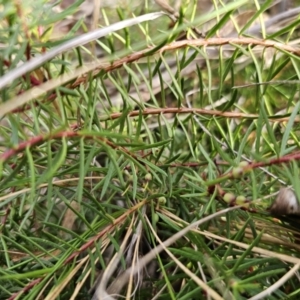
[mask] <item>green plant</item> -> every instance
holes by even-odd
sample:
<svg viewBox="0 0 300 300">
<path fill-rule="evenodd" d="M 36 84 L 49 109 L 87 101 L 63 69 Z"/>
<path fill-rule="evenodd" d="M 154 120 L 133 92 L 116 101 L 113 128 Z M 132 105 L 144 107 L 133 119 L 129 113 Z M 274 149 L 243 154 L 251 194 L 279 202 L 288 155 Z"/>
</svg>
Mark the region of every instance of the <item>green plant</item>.
<svg viewBox="0 0 300 300">
<path fill-rule="evenodd" d="M 54 15 L 48 1 L 4 1 L 0 3 L 2 10 L 0 17 L 0 98 L 1 136 L 0 163 L 1 184 L 0 299 L 115 299 L 123 297 L 141 299 L 283 299 L 299 296 L 298 280 L 295 274 L 300 265 L 299 255 L 298 220 L 290 217 L 273 218 L 267 209 L 281 186 L 292 185 L 300 197 L 299 176 L 299 62 L 300 50 L 297 46 L 299 31 L 298 8 L 263 20 L 272 1 L 266 1 L 262 4 L 243 0 L 214 3 L 214 10 L 201 13 L 201 1 L 183 1 L 178 12 L 159 1 L 166 13 L 157 12 L 162 8 L 146 2 L 133 8 L 136 18 L 128 8 L 101 8 L 100 29 L 90 32 L 84 18 L 76 17 L 67 34 L 53 40 L 53 32 L 66 16 L 72 16 L 84 1 L 76 1 L 69 7 Z"/>
</svg>

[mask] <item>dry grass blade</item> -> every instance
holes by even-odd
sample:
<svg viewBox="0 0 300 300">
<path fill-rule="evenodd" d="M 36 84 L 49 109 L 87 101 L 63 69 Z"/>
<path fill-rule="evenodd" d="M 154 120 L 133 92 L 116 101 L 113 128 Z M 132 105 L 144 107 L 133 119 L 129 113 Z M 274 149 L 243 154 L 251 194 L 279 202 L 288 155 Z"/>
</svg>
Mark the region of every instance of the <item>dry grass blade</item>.
<svg viewBox="0 0 300 300">
<path fill-rule="evenodd" d="M 117 253 L 114 256 L 107 266 L 102 276 L 102 278 L 99 284 L 96 288 L 96 290 L 92 298 L 92 300 L 102 300 L 100 299 L 114 300 L 114 299 L 107 291 L 107 286 L 109 281 L 116 269 L 120 261 L 122 256 L 124 255 L 124 251 L 129 239 L 133 229 L 132 227 L 134 223 L 134 218 L 132 218 L 131 222 L 124 238 Z"/>
<path fill-rule="evenodd" d="M 227 208 L 213 214 L 195 222 L 178 232 L 158 246 L 142 258 L 141 258 L 137 267 L 132 267 L 128 269 L 111 284 L 108 289 L 108 294 L 119 294 L 119 293 L 123 287 L 128 281 L 131 274 L 135 274 L 141 270 L 144 267 L 158 254 L 173 243 L 183 236 L 189 231 L 198 226 L 202 224 L 223 214 L 225 214 L 231 211 L 240 208 L 238 207 L 233 207 L 231 208 Z"/>
<path fill-rule="evenodd" d="M 176 264 L 179 268 L 180 268 L 196 283 L 213 299 L 218 300 L 222 300 L 223 298 L 216 292 L 206 284 L 198 277 L 185 266 L 169 251 L 165 245 L 165 242 L 162 242 L 159 238 L 148 219 L 147 218 L 147 222 L 154 236 L 159 243 L 162 248 L 162 250 L 166 252 L 169 256 Z M 172 241 L 175 242 L 176 240 Z"/>
<path fill-rule="evenodd" d="M 298 263 L 289 271 L 281 278 L 275 283 L 269 287 L 264 291 L 260 293 L 255 296 L 250 298 L 249 300 L 254 300 L 265 299 L 269 296 L 275 291 L 294 275 L 295 271 L 296 273 L 300 266 L 300 263 Z"/>
<path fill-rule="evenodd" d="M 55 48 L 48 52 L 25 63 L 21 66 L 8 73 L 0 78 L 0 90 L 8 84 L 14 80 L 29 72 L 58 55 L 66 51 L 100 38 L 110 34 L 121 29 L 138 24 L 142 22 L 153 20 L 162 16 L 164 16 L 167 14 L 160 12 L 155 12 L 157 13 L 152 13 L 116 23 L 110 26 L 90 32 L 75 38 Z"/>
</svg>

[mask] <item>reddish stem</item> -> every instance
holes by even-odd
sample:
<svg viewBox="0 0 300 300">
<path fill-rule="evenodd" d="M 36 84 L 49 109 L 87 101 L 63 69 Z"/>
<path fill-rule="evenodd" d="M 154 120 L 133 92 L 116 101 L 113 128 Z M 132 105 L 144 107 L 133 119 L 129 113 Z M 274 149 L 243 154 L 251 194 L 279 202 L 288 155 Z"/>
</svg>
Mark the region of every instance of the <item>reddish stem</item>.
<svg viewBox="0 0 300 300">
<path fill-rule="evenodd" d="M 27 292 L 31 289 L 43 279 L 41 278 L 37 278 L 39 279 L 36 279 L 32 281 L 26 286 L 21 290 L 18 292 L 14 294 L 9 298 L 7 299 L 9 300 L 13 300 L 17 298 L 22 292 L 23 294 Z"/>
</svg>

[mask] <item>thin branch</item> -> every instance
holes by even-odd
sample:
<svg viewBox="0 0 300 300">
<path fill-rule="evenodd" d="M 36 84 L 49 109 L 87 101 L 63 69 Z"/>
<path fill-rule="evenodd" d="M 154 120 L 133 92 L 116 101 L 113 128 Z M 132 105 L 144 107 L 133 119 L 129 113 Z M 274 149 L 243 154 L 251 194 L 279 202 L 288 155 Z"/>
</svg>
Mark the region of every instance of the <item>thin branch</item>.
<svg viewBox="0 0 300 300">
<path fill-rule="evenodd" d="M 50 51 L 39 56 L 25 63 L 19 67 L 9 72 L 5 75 L 1 77 L 0 82 L 0 89 L 1 89 L 19 77 L 33 70 L 44 63 L 50 60 L 56 56 L 66 51 L 100 38 L 105 36 L 111 33 L 127 27 L 147 21 L 153 20 L 162 16 L 167 16 L 167 14 L 160 12 L 156 12 L 147 14 L 134 18 L 118 22 L 109 26 L 89 32 L 73 39 L 54 48 Z"/>
<path fill-rule="evenodd" d="M 96 139 L 116 150 L 119 150 L 138 160 L 139 158 L 125 148 L 117 145 L 107 139 L 103 137 L 95 136 L 91 134 L 85 133 L 78 131 L 67 130 L 52 134 L 46 134 L 37 136 L 30 139 L 26 141 L 21 142 L 15 147 L 5 151 L 4 153 L 0 155 L 0 163 L 6 161 L 13 156 L 23 151 L 27 148 L 31 148 L 44 142 L 49 140 L 65 138 L 79 137 L 83 137 L 91 139 Z"/>
<path fill-rule="evenodd" d="M 192 113 L 201 115 L 205 115 L 220 116 L 228 118 L 247 119 L 255 119 L 260 118 L 258 114 L 243 113 L 237 112 L 228 112 L 215 110 L 211 110 L 198 108 L 186 108 L 149 108 L 142 110 L 136 110 L 128 113 L 127 116 L 130 117 L 135 117 L 141 115 L 139 114 L 146 115 L 155 115 L 172 113 L 177 114 Z M 100 116 L 99 118 L 101 121 L 117 119 L 123 115 L 122 111 L 119 113 L 114 113 L 108 116 Z M 270 122 L 285 122 L 289 120 L 289 117 L 282 117 L 275 115 L 277 116 L 268 116 Z M 300 122 L 299 116 L 294 122 Z"/>
<path fill-rule="evenodd" d="M 235 178 L 239 177 L 248 172 L 254 169 L 258 168 L 272 165 L 276 165 L 284 163 L 288 163 L 294 160 L 299 160 L 300 158 L 300 151 L 294 153 L 277 158 L 262 162 L 257 162 L 251 163 L 244 167 L 239 167 L 235 168 L 231 171 L 218 177 L 217 178 L 210 181 L 205 182 L 208 186 L 212 186 L 223 181 L 223 180 Z"/>
<path fill-rule="evenodd" d="M 128 64 L 137 61 L 142 58 L 155 55 L 156 54 L 188 47 L 196 47 L 221 46 L 230 44 L 250 46 L 249 45 L 275 48 L 281 51 L 285 51 L 300 56 L 300 48 L 293 47 L 288 45 L 268 40 L 263 40 L 252 38 L 212 38 L 210 39 L 204 39 L 186 40 L 174 42 L 169 45 L 164 46 L 159 50 L 154 53 L 153 52 L 154 47 L 145 49 L 122 58 L 111 63 L 103 61 L 95 61 L 92 65 L 88 66 L 88 64 L 78 69 L 71 74 L 64 74 L 57 78 L 49 81 L 31 89 L 21 95 L 14 98 L 7 102 L 0 105 L 0 117 L 14 110 L 32 100 L 34 95 L 35 99 L 40 96 L 60 85 L 62 85 L 79 76 L 75 82 L 71 86 L 73 89 L 91 78 L 85 74 L 87 74 L 92 71 L 93 77 L 97 77 L 102 70 L 108 72 L 121 67 L 125 64 Z M 0 89 L 11 81 L 9 80 L 2 83 L 4 77 L 10 74 L 10 72 L 0 79 Z"/>
</svg>

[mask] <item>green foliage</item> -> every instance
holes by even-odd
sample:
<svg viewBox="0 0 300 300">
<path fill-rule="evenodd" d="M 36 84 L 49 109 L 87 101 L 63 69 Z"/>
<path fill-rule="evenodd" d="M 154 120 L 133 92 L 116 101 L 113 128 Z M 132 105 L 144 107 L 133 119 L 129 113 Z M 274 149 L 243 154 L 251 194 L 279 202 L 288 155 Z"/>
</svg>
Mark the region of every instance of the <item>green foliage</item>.
<svg viewBox="0 0 300 300">
<path fill-rule="evenodd" d="M 282 299 L 299 297 L 300 291 L 296 271 L 300 268 L 298 217 L 284 216 L 273 217 L 267 209 L 281 186 L 292 185 L 299 196 L 299 121 L 300 49 L 296 47 L 299 34 L 298 8 L 273 14 L 270 0 L 260 6 L 258 1 L 215 1 L 211 11 L 205 11 L 204 1 L 183 1 L 177 11 L 161 4 L 166 2 L 130 1 L 131 6 L 97 7 L 87 13 L 84 1 L 73 1 L 71 6 L 58 11 L 56 2 L 42 1 L 1 1 L 0 6 L 0 115 L 1 119 L 0 134 L 0 299 L 158 299 L 207 299 L 209 294 L 211 299 Z"/>
</svg>

